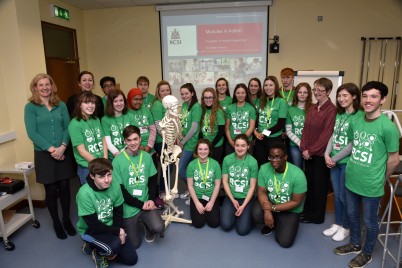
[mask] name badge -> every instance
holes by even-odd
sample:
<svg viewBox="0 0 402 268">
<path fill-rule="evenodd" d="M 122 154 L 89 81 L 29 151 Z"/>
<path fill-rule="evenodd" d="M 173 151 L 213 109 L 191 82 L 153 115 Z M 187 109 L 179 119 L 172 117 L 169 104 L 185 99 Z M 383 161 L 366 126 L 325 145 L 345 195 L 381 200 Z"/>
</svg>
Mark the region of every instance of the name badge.
<svg viewBox="0 0 402 268">
<path fill-rule="evenodd" d="M 148 128 L 144 126 L 143 126 L 141 127 L 140 128 L 140 133 L 143 134 L 148 132 Z"/>
<path fill-rule="evenodd" d="M 210 197 L 206 196 L 207 195 L 202 195 L 202 199 L 208 202 L 210 201 Z"/>
<path fill-rule="evenodd" d="M 339 150 L 340 150 L 340 145 L 341 144 L 337 143 L 335 144 L 334 145 L 334 149 Z"/>
<path fill-rule="evenodd" d="M 241 130 L 239 129 L 234 129 L 234 134 L 236 135 L 241 134 Z"/>
<path fill-rule="evenodd" d="M 142 190 L 138 189 L 134 189 L 133 194 L 135 196 L 142 196 Z"/>
<path fill-rule="evenodd" d="M 267 137 L 269 137 L 271 133 L 272 132 L 266 129 L 264 129 L 262 133 L 264 135 Z"/>
<path fill-rule="evenodd" d="M 242 193 L 244 189 L 244 187 L 238 186 L 235 187 L 235 192 L 239 192 Z"/>
</svg>

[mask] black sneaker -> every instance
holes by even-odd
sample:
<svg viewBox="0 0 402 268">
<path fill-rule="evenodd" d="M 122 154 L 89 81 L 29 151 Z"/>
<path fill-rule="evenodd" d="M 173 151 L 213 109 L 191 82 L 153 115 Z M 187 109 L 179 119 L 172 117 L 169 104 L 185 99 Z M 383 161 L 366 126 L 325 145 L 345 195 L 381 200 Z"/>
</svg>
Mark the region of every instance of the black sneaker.
<svg viewBox="0 0 402 268">
<path fill-rule="evenodd" d="M 366 266 L 366 265 L 372 261 L 372 259 L 371 255 L 366 254 L 362 252 L 361 252 L 354 258 L 348 263 L 349 267 L 354 268 L 362 268 Z"/>
<path fill-rule="evenodd" d="M 269 226 L 264 226 L 261 230 L 261 234 L 264 235 L 270 235 L 272 232 L 272 228 L 268 227 Z"/>
<path fill-rule="evenodd" d="M 147 225 L 144 223 L 143 222 L 145 232 L 145 236 L 144 237 L 146 242 L 150 243 L 154 242 L 155 236 L 149 229 Z"/>
<path fill-rule="evenodd" d="M 354 253 L 355 254 L 359 254 L 361 251 L 361 246 L 359 245 L 354 245 L 350 243 L 347 244 L 342 246 L 340 246 L 338 247 L 333 250 L 334 253 L 338 255 L 346 255 Z"/>
</svg>

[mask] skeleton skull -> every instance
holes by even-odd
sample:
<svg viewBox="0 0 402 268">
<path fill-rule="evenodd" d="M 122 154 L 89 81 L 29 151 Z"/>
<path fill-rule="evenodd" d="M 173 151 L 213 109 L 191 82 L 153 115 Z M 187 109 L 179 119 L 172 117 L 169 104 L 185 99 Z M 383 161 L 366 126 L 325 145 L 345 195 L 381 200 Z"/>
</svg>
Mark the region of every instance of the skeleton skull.
<svg viewBox="0 0 402 268">
<path fill-rule="evenodd" d="M 169 96 L 165 96 L 162 101 L 163 106 L 171 112 L 176 113 L 179 105 L 178 104 L 178 100 L 175 96 L 171 95 L 167 95 Z"/>
</svg>

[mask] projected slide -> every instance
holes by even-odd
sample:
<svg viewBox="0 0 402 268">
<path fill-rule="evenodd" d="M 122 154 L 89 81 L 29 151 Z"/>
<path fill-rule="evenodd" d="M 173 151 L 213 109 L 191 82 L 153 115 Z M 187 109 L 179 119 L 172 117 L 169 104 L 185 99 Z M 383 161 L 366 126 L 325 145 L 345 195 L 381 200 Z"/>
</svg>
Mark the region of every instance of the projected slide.
<svg viewBox="0 0 402 268">
<path fill-rule="evenodd" d="M 198 92 L 207 87 L 214 87 L 216 80 L 221 77 L 226 78 L 232 86 L 230 88 L 232 92 L 236 83 L 248 83 L 250 78 L 257 77 L 263 80 L 266 74 L 267 28 L 267 10 L 262 11 L 257 9 L 243 8 L 240 13 L 235 7 L 223 10 L 207 10 L 204 14 L 199 10 L 182 12 L 178 11 L 167 13 L 161 12 L 162 17 L 162 35 L 163 77 L 170 82 L 174 89 L 178 89 L 182 84 L 190 82 L 194 84 Z"/>
</svg>

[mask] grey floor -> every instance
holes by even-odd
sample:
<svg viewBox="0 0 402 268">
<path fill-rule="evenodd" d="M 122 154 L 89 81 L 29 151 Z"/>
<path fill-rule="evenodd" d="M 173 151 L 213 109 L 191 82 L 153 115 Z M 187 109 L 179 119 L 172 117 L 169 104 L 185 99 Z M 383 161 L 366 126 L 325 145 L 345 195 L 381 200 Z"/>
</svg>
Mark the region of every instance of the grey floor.
<svg viewBox="0 0 402 268">
<path fill-rule="evenodd" d="M 301 224 L 297 238 L 293 247 L 286 249 L 279 247 L 274 240 L 274 235 L 262 236 L 259 231 L 261 227 L 256 227 L 248 236 L 242 237 L 238 236 L 235 231 L 225 232 L 219 228 L 213 229 L 206 227 L 198 229 L 185 224 L 173 223 L 167 228 L 164 239 L 157 237 L 153 243 L 148 243 L 144 241 L 137 251 L 139 258 L 136 267 L 206 267 L 210 268 L 217 267 L 328 267 L 347 267 L 348 262 L 354 256 L 337 256 L 332 252 L 333 248 L 343 244 L 345 242 L 335 242 L 322 235 L 322 231 L 334 221 L 334 213 L 328 213 L 324 224 L 319 225 L 309 224 Z M 55 236 L 47 209 L 41 209 L 35 208 L 35 215 L 42 226 L 38 229 L 33 228 L 29 222 L 9 237 L 16 247 L 14 251 L 7 251 L 0 247 L 0 268 L 17 267 L 55 267 L 59 268 L 82 267 L 95 267 L 94 263 L 90 256 L 83 255 L 80 249 L 82 242 L 79 236 L 69 237 L 65 240 L 59 240 Z M 381 267 L 381 262 L 383 249 L 378 242 L 373 255 L 373 261 L 366 267 Z M 177 200 L 177 204 L 185 213 L 184 217 L 189 219 L 189 207 L 181 200 Z M 73 201 L 73 222 L 77 220 L 75 205 Z M 385 267 L 395 267 L 388 257 Z M 125 267 L 127 266 L 111 262 L 111 267 Z M 396 245 L 397 241 L 392 237 L 391 243 Z M 75 196 L 77 186 L 73 188 L 73 195 Z"/>
</svg>

